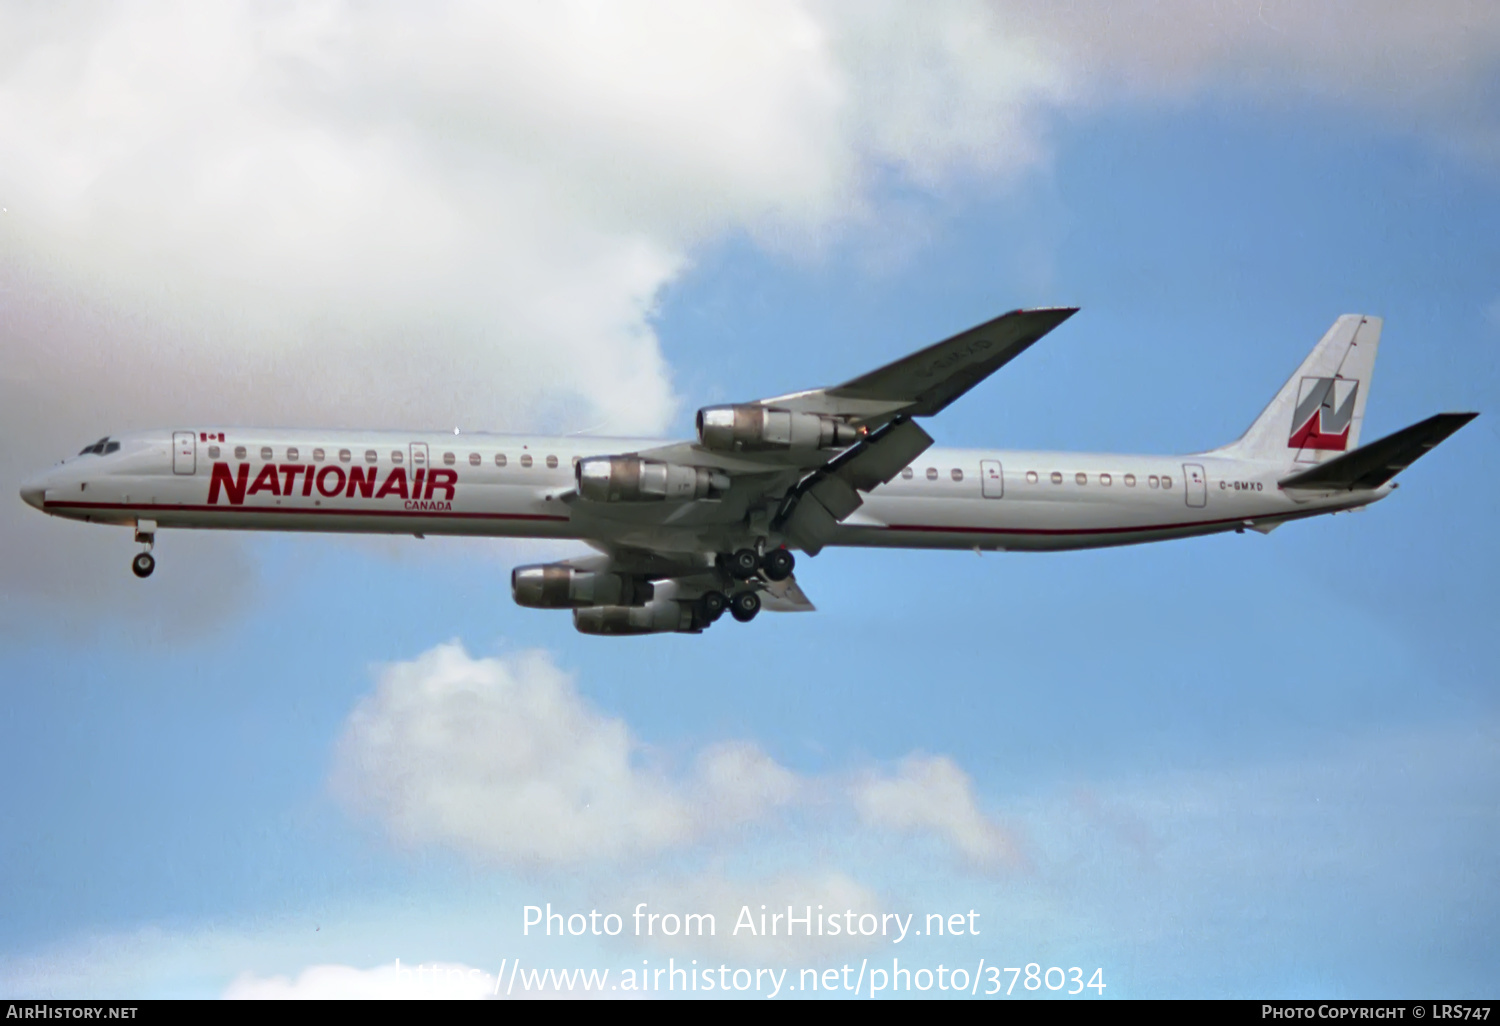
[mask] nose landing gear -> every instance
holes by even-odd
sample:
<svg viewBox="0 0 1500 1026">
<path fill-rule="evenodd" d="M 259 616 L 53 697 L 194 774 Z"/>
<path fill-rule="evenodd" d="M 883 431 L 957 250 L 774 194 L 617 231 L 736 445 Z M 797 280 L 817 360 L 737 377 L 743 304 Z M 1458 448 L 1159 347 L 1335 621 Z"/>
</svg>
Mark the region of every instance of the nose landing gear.
<svg viewBox="0 0 1500 1026">
<path fill-rule="evenodd" d="M 151 553 L 154 546 L 154 536 L 156 525 L 154 521 L 141 520 L 136 523 L 135 541 L 146 546 L 145 550 L 139 553 L 132 559 L 131 566 L 132 572 L 139 578 L 143 579 L 151 575 L 155 567 L 155 560 Z"/>
</svg>

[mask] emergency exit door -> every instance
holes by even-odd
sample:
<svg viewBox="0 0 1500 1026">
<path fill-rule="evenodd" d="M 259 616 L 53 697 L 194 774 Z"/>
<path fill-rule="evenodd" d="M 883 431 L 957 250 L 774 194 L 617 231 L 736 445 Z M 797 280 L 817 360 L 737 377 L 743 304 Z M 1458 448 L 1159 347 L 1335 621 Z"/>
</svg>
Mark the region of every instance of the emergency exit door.
<svg viewBox="0 0 1500 1026">
<path fill-rule="evenodd" d="M 173 473 L 181 475 L 190 475 L 195 473 L 196 465 L 196 436 L 194 432 L 177 431 L 173 433 Z"/>
<path fill-rule="evenodd" d="M 1201 508 L 1206 506 L 1207 492 L 1206 478 L 1202 465 L 1184 463 L 1183 467 L 1186 490 L 1186 502 L 1189 507 Z"/>
<path fill-rule="evenodd" d="M 982 460 L 980 466 L 980 471 L 982 486 L 982 494 L 987 498 L 998 498 L 1003 497 L 1003 469 L 1000 461 Z"/>
</svg>

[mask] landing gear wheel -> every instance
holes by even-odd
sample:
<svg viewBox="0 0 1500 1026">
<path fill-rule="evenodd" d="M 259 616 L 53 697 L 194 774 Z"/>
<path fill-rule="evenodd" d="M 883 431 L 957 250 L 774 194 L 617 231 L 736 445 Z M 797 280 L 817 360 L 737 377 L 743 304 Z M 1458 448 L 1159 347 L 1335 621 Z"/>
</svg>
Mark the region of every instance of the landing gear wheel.
<svg viewBox="0 0 1500 1026">
<path fill-rule="evenodd" d="M 724 593 L 717 591 L 708 591 L 699 598 L 699 611 L 703 620 L 708 623 L 713 623 L 721 617 L 729 605 L 729 599 Z"/>
<path fill-rule="evenodd" d="M 734 619 L 743 623 L 747 623 L 754 619 L 761 607 L 761 601 L 759 595 L 754 591 L 743 591 L 735 594 L 730 600 L 729 608 Z"/>
<path fill-rule="evenodd" d="M 777 548 L 766 553 L 762 561 L 762 568 L 766 577 L 773 582 L 780 582 L 791 576 L 795 565 L 795 558 L 791 552 L 782 548 Z"/>
<path fill-rule="evenodd" d="M 134 557 L 131 564 L 132 571 L 139 578 L 145 578 L 150 576 L 154 570 L 155 562 L 154 558 L 149 552 L 141 552 Z"/>
<path fill-rule="evenodd" d="M 746 580 L 756 575 L 760 566 L 760 557 L 753 549 L 745 548 L 736 551 L 727 557 L 726 562 L 729 573 L 737 579 Z"/>
</svg>

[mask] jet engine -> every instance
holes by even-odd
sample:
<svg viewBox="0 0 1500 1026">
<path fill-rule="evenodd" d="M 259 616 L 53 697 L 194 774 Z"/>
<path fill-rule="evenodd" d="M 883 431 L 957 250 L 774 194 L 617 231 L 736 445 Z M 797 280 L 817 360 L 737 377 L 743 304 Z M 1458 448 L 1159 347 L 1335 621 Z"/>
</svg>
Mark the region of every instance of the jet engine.
<svg viewBox="0 0 1500 1026">
<path fill-rule="evenodd" d="M 731 482 L 727 475 L 717 470 L 657 462 L 634 456 L 611 456 L 583 459 L 578 462 L 575 473 L 579 494 L 585 499 L 598 502 L 685 501 L 715 497 L 728 490 Z"/>
<path fill-rule="evenodd" d="M 596 635 L 634 635 L 671 632 L 691 632 L 702 628 L 696 620 L 691 604 L 671 599 L 656 599 L 639 606 L 593 606 L 575 609 L 573 614 L 575 627 L 580 633 Z"/>
<path fill-rule="evenodd" d="M 719 451 L 812 450 L 847 447 L 857 441 L 859 434 L 855 428 L 837 419 L 809 413 L 800 413 L 751 405 L 705 407 L 697 413 L 697 426 L 700 443 L 707 449 Z"/>
<path fill-rule="evenodd" d="M 553 609 L 589 606 L 618 606 L 627 607 L 647 602 L 652 598 L 653 588 L 651 584 L 622 574 L 581 570 L 561 564 L 542 564 L 516 567 L 512 573 L 513 598 L 518 605 L 532 608 Z"/>
</svg>

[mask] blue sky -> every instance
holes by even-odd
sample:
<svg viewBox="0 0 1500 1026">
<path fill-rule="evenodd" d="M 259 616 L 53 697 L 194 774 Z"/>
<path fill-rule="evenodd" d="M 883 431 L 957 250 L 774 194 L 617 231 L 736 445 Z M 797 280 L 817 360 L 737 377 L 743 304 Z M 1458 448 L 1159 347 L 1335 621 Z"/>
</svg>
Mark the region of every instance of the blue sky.
<svg viewBox="0 0 1500 1026">
<path fill-rule="evenodd" d="M 1500 705 L 1489 635 L 1496 610 L 1496 346 L 1500 344 L 1500 169 L 1489 151 L 1495 48 L 1473 83 L 1412 81 L 1405 101 L 1351 79 L 1335 90 L 1303 43 L 1258 42 L 1228 71 L 1127 65 L 1107 36 L 1067 25 L 995 24 L 957 3 L 944 11 L 1026 70 L 1026 32 L 1064 47 L 1057 68 L 1021 88 L 978 75 L 961 47 L 934 79 L 931 115 L 958 108 L 933 139 L 849 120 L 847 151 L 802 155 L 742 181 L 672 147 L 679 118 L 661 115 L 662 158 L 621 150 L 621 177 L 668 165 L 664 197 L 603 177 L 553 209 L 579 259 L 482 249 L 486 270 L 539 276 L 547 301 L 587 306 L 562 327 L 591 334 L 576 352 L 532 331 L 547 315 L 470 298 L 466 278 L 419 284 L 372 313 L 335 272 L 302 294 L 244 255 L 266 240 L 226 213 L 207 244 L 172 226 L 127 282 L 67 249 L 96 236 L 107 254 L 123 254 L 113 218 L 16 173 L 0 179 L 5 206 L 38 212 L 8 239 L 0 311 L 10 426 L 28 443 L 4 468 L 14 478 L 103 433 L 223 407 L 243 422 L 645 428 L 684 435 L 696 406 L 838 381 L 1017 305 L 1078 304 L 1081 314 L 928 426 L 941 444 L 1153 452 L 1199 451 L 1236 437 L 1339 313 L 1386 318 L 1366 430 L 1374 438 L 1443 409 L 1485 414 L 1401 478 L 1402 489 L 1376 508 L 1253 534 L 1084 553 L 1025 555 L 829 551 L 798 566 L 818 613 L 722 624 L 700 637 L 584 638 L 565 617 L 513 607 L 507 567 L 568 548 L 484 542 L 162 535 L 151 581 L 126 580 L 127 534 L 16 511 L 3 587 L 0 846 L 0 992 L 18 995 L 207 995 L 367 983 L 394 963 L 628 965 L 689 949 L 520 937 L 522 904 L 626 910 L 640 900 L 719 908 L 819 899 L 903 912 L 980 909 L 988 933 L 885 945 L 713 948 L 704 958 L 819 968 L 856 958 L 1102 967 L 1110 996 L 1482 996 L 1494 993 L 1500 917 Z M 591 855 L 539 856 L 526 839 L 552 828 L 408 736 L 395 769 L 377 763 L 362 714 L 394 731 L 425 714 L 440 645 L 455 666 L 489 682 L 483 723 L 552 729 L 514 703 L 533 684 L 574 714 L 557 744 L 628 736 L 621 809 L 689 809 L 690 828 Z M 848 9 L 787 5 L 828 32 L 827 61 L 854 96 L 881 96 L 859 62 L 900 59 L 902 16 L 839 31 Z M 728 742 L 745 742 L 771 761 L 754 814 L 721 815 L 699 767 Z M 933 816 L 867 815 L 869 788 L 907 786 L 923 767 L 958 781 Z M 49 102 L 71 111 L 85 90 L 30 91 L 20 57 L 8 66 L 0 112 L 17 124 Z M 579 167 L 589 150 L 498 147 L 517 190 L 556 161 Z M 494 170 L 501 158 L 411 114 L 415 144 Z M 822 97 L 812 71 L 789 87 L 757 64 L 722 89 Z M 403 804 L 407 776 L 462 807 L 440 813 Z M 582 362 L 632 361 L 641 378 L 583 383 Z M 507 105 L 480 85 L 447 83 L 483 117 Z M 423 70 L 399 67 L 383 82 L 420 107 Z M 1444 29 L 1386 11 L 1375 22 L 1423 39 Z M 201 244 L 212 272 L 160 282 Z M 809 166 L 833 184 L 803 193 L 782 179 Z M 76 375 L 47 372 L 48 354 L 87 355 Z M 301 253 L 340 229 L 309 216 Z M 101 195 L 125 173 L 100 156 Z M 248 312 L 257 280 L 277 310 Z M 1092 85 L 1079 69 L 1089 52 L 1106 68 Z M 766 147 L 809 145 L 764 127 Z M 520 217 L 507 207 L 478 218 L 482 228 Z M 1383 50 L 1395 76 L 1416 56 Z M 273 132 L 248 115 L 229 130 Z M 158 376 L 131 377 L 132 353 Z"/>
</svg>

